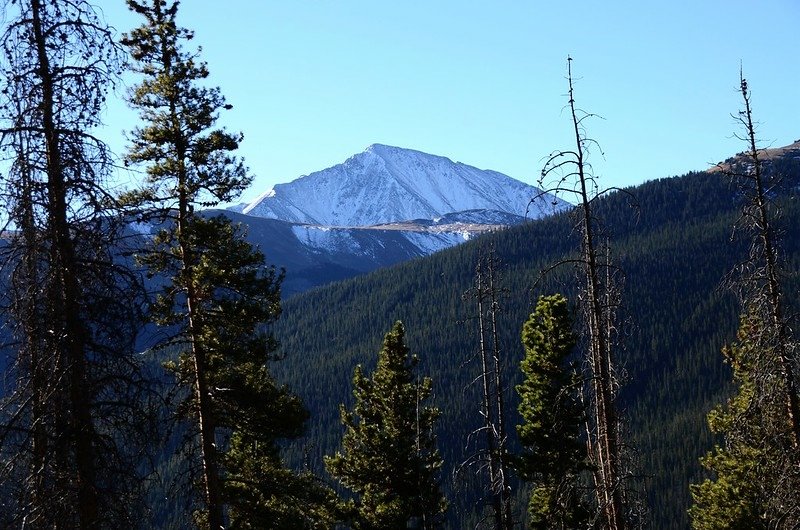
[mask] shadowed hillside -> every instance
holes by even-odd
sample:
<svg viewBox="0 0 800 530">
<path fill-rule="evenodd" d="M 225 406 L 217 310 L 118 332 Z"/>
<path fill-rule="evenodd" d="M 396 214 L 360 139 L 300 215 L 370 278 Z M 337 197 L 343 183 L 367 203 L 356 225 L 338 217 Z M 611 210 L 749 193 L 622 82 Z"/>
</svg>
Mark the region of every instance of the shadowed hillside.
<svg viewBox="0 0 800 530">
<path fill-rule="evenodd" d="M 598 214 L 613 237 L 614 257 L 626 272 L 624 301 L 628 340 L 621 362 L 628 376 L 621 395 L 647 484 L 654 529 L 687 528 L 688 483 L 700 474 L 698 459 L 713 443 L 705 425 L 705 413 L 723 398 L 728 375 L 719 348 L 734 336 L 738 310 L 734 298 L 718 288 L 724 275 L 745 255 L 746 243 L 730 238 L 739 207 L 737 190 L 720 173 L 691 173 L 686 176 L 652 181 L 631 190 L 639 206 L 633 209 L 626 194 L 615 193 L 598 203 Z M 518 423 L 513 385 L 519 380 L 520 328 L 539 294 L 559 291 L 571 296 L 573 272 L 566 266 L 536 284 L 544 268 L 571 255 L 578 245 L 569 215 L 563 214 L 489 235 L 444 252 L 313 291 L 287 300 L 276 331 L 286 358 L 274 366 L 280 377 L 302 396 L 311 411 L 307 448 L 293 450 L 315 469 L 321 469 L 321 455 L 331 453 L 341 440 L 338 403 L 350 403 L 352 368 L 360 362 L 371 371 L 383 335 L 396 319 L 405 322 L 409 347 L 421 357 L 421 372 L 434 378 L 434 401 L 443 411 L 438 440 L 446 461 L 444 482 L 452 489 L 451 470 L 464 459 L 467 434 L 479 426 L 477 388 L 469 386 L 477 374 L 477 365 L 468 362 L 476 348 L 469 317 L 473 309 L 461 296 L 470 286 L 479 249 L 492 243 L 505 265 L 504 284 L 508 291 L 500 321 L 512 426 Z M 800 266 L 800 207 L 793 195 L 779 197 L 784 210 L 784 246 L 792 272 Z M 468 491 L 460 491 L 449 516 L 454 528 L 463 528 L 476 517 L 461 512 L 474 496 Z M 777 160 L 770 170 L 785 172 L 795 184 L 800 176 L 797 162 Z M 787 292 L 797 293 L 795 284 Z"/>
</svg>

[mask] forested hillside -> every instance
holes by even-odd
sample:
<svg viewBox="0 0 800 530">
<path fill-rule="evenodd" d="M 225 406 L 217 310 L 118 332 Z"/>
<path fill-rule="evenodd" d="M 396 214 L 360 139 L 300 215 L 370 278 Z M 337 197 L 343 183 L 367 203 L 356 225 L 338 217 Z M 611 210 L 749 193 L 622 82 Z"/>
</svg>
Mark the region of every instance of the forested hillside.
<svg viewBox="0 0 800 530">
<path fill-rule="evenodd" d="M 568 103 L 576 147 L 546 155 L 538 188 L 439 156 L 378 144 L 334 167 L 273 188 L 243 210 L 216 215 L 256 182 L 238 149 L 247 145 L 236 123 L 281 134 L 255 143 L 263 172 L 280 152 L 309 163 L 339 140 L 388 135 L 439 147 L 443 139 L 472 156 L 486 150 L 505 163 L 530 169 L 531 146 L 558 138 L 560 129 L 522 110 L 548 106 L 547 69 L 529 67 L 542 54 L 526 26 L 514 43 L 504 26 L 475 13 L 454 23 L 450 5 L 436 23 L 432 3 L 412 18 L 377 8 L 343 16 L 318 10 L 292 24 L 289 3 L 252 2 L 232 34 L 213 17 L 213 34 L 230 72 L 247 74 L 231 84 L 265 89 L 241 91 L 238 116 L 214 80 L 192 29 L 182 26 L 178 0 L 57 0 L 12 0 L 4 3 L 0 55 L 0 528 L 271 530 L 525 529 L 642 530 L 693 526 L 696 530 L 800 528 L 800 344 L 794 331 L 800 291 L 800 141 L 781 149 L 760 149 L 748 82 L 740 67 L 738 125 L 748 150 L 711 170 L 606 193 L 587 156 L 598 145 L 588 134 L 573 91 L 572 57 L 567 57 Z M 640 113 L 624 123 L 624 170 L 609 171 L 621 186 L 649 143 L 681 163 L 692 163 L 675 143 L 656 142 L 652 130 L 676 140 L 692 129 L 712 139 L 711 119 L 682 99 L 680 121 L 669 125 Z M 681 92 L 646 77 L 640 76 L 647 91 Z M 440 54 L 426 32 L 465 55 Z M 128 7 L 119 32 L 104 15 Z M 478 61 L 494 39 L 500 60 Z M 403 58 L 399 38 L 425 52 Z M 230 36 L 259 36 L 259 47 L 245 45 Z M 493 87 L 451 68 L 461 63 Z M 500 115 L 522 117 L 517 127 L 495 120 Z M 124 148 L 109 121 L 124 123 Z M 649 167 L 667 164 L 651 154 L 642 156 Z M 114 110 L 123 99 L 137 119 Z M 519 85 L 538 90 L 518 101 Z M 326 128 L 326 111 L 344 111 Z M 698 78 L 681 67 L 674 80 Z M 264 56 L 239 62 L 248 48 Z M 321 139 L 299 141 L 315 130 Z M 507 71 L 485 68 L 503 62 Z"/>
<path fill-rule="evenodd" d="M 701 476 L 698 458 L 713 445 L 706 426 L 706 412 L 724 397 L 730 376 L 719 349 L 734 337 L 739 310 L 733 296 L 720 287 L 724 277 L 747 253 L 747 243 L 732 236 L 741 201 L 737 188 L 720 172 L 700 172 L 646 183 L 624 193 L 612 193 L 598 203 L 598 214 L 613 239 L 614 257 L 626 273 L 624 304 L 626 347 L 621 363 L 627 375 L 620 397 L 630 422 L 629 437 L 638 451 L 641 472 L 645 475 L 653 529 L 687 528 L 688 482 Z M 443 410 L 438 440 L 445 460 L 444 481 L 452 493 L 452 471 L 466 456 L 467 434 L 480 426 L 477 387 L 470 384 L 477 376 L 475 324 L 470 320 L 475 304 L 462 296 L 471 286 L 478 253 L 492 244 L 503 263 L 502 276 L 507 295 L 503 298 L 500 322 L 511 426 L 519 423 L 513 386 L 519 381 L 520 329 L 539 295 L 555 292 L 573 295 L 574 273 L 568 264 L 542 277 L 542 270 L 569 257 L 578 245 L 569 214 L 563 214 L 492 234 L 441 253 L 299 295 L 286 301 L 281 319 L 275 329 L 285 360 L 274 364 L 279 377 L 298 393 L 312 412 L 305 447 L 292 448 L 316 471 L 321 471 L 321 455 L 330 454 L 341 441 L 338 403 L 351 404 L 351 377 L 356 363 L 371 371 L 383 335 L 397 319 L 404 321 L 409 347 L 421 357 L 420 372 L 433 377 L 433 402 Z M 791 273 L 800 268 L 800 208 L 792 192 L 777 197 L 783 209 L 784 248 Z M 459 529 L 475 517 L 468 505 L 474 497 L 467 487 L 454 496 L 449 520 Z M 786 173 L 785 188 L 793 191 L 800 176 L 800 165 L 792 159 L 775 160 L 769 169 Z M 796 279 L 787 292 L 797 294 Z"/>
</svg>

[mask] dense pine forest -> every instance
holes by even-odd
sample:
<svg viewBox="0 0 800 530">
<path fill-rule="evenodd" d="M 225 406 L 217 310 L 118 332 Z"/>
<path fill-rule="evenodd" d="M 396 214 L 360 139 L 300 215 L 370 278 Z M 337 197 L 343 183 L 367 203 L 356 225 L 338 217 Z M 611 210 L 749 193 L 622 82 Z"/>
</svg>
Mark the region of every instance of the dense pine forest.
<svg viewBox="0 0 800 530">
<path fill-rule="evenodd" d="M 800 527 L 800 403 L 795 315 L 800 305 L 800 144 L 773 150 L 760 149 L 747 81 L 740 75 L 741 109 L 735 115 L 746 150 L 713 169 L 606 191 L 591 172 L 588 117 L 576 109 L 571 58 L 567 62 L 568 102 L 576 143 L 546 160 L 540 185 L 573 195 L 575 206 L 536 221 L 487 233 L 452 249 L 288 297 L 282 290 L 285 273 L 247 239 L 246 226 L 217 208 L 234 201 L 254 178 L 236 153 L 243 136 L 218 126 L 217 119 L 231 107 L 213 84 L 191 30 L 178 24 L 179 1 L 126 0 L 140 23 L 118 39 L 88 0 L 9 1 L 0 44 L 0 194 L 5 220 L 0 249 L 0 370 L 0 528 L 99 529 L 123 528 L 428 530 L 436 528 L 549 529 L 786 529 Z M 115 182 L 116 158 L 101 137 L 102 111 L 115 83 L 124 74 L 135 78 L 126 99 L 138 116 L 121 160 L 141 178 L 123 190 Z M 340 278 L 344 272 L 328 271 L 319 277 Z"/>
<path fill-rule="evenodd" d="M 628 414 L 627 436 L 636 446 L 654 528 L 688 528 L 689 483 L 704 476 L 698 460 L 716 442 L 707 429 L 706 414 L 730 392 L 731 373 L 719 350 L 735 338 L 739 310 L 735 297 L 723 288 L 723 279 L 747 253 L 747 242 L 733 236 L 732 225 L 739 216 L 742 198 L 738 189 L 720 172 L 697 172 L 678 177 L 654 180 L 630 190 L 637 204 L 626 194 L 614 193 L 598 204 L 598 212 L 614 237 L 616 258 L 626 273 L 624 312 L 627 340 L 621 362 L 626 372 L 621 394 L 622 405 Z M 461 297 L 472 285 L 479 252 L 491 245 L 502 260 L 501 278 L 507 293 L 501 300 L 501 347 L 504 354 L 510 424 L 519 424 L 513 385 L 520 381 L 521 329 L 539 294 L 561 292 L 568 296 L 575 290 L 571 269 L 541 280 L 542 270 L 575 252 L 576 244 L 570 216 L 565 214 L 499 232 L 438 254 L 296 296 L 284 302 L 283 314 L 275 329 L 285 358 L 274 366 L 282 379 L 295 389 L 312 412 L 306 446 L 297 450 L 313 463 L 336 447 L 341 437 L 337 403 L 350 403 L 351 367 L 360 363 L 371 370 L 383 334 L 396 319 L 404 321 L 410 348 L 420 356 L 420 371 L 433 377 L 434 403 L 442 409 L 439 439 L 445 461 L 444 482 L 448 483 L 456 466 L 466 457 L 467 434 L 480 426 L 478 387 L 471 382 L 478 376 L 473 302 Z M 793 191 L 780 196 L 785 255 L 794 273 L 800 262 L 799 210 Z M 790 157 L 774 163 L 771 169 L 786 174 L 786 190 L 793 190 L 800 181 L 800 165 Z M 451 485 L 453 508 L 473 513 L 472 497 Z M 460 527 L 469 515 L 453 513 L 454 527 Z M 797 292 L 797 278 L 787 282 L 787 292 Z"/>
</svg>

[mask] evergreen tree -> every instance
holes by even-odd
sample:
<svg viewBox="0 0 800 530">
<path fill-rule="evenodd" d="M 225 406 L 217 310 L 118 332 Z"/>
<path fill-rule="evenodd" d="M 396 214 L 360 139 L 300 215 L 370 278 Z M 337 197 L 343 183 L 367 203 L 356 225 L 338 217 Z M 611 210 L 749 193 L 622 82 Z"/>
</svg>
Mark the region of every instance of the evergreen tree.
<svg viewBox="0 0 800 530">
<path fill-rule="evenodd" d="M 224 526 L 226 506 L 234 528 L 296 528 L 317 527 L 317 516 L 324 512 L 315 499 L 328 500 L 330 493 L 305 475 L 297 478 L 283 467 L 276 440 L 301 436 L 307 413 L 298 399 L 274 381 L 266 367 L 277 344 L 263 329 L 280 315 L 280 285 L 284 274 L 264 265 L 264 257 L 245 241 L 241 232 L 225 216 L 207 218 L 195 213 L 195 208 L 212 206 L 235 197 L 251 181 L 241 161 L 232 154 L 242 136 L 213 128 L 219 111 L 227 106 L 218 89 L 199 86 L 208 75 L 206 66 L 180 47 L 192 34 L 176 25 L 178 2 L 128 0 L 128 7 L 145 18 L 145 23 L 123 39 L 145 79 L 132 91 L 131 102 L 147 124 L 134 131 L 127 162 L 146 165 L 147 183 L 143 188 L 127 194 L 125 198 L 145 218 L 160 220 L 162 227 L 150 247 L 138 256 L 151 274 L 167 279 L 150 312 L 155 322 L 176 333 L 160 345 L 179 350 L 178 358 L 166 364 L 174 372 L 186 398 L 177 411 L 179 416 L 190 421 L 198 462 L 202 507 L 196 514 L 198 525 L 216 530 Z M 286 520 L 311 521 L 287 526 Z M 289 481 L 293 487 L 283 487 L 282 481 Z"/>
<path fill-rule="evenodd" d="M 14 231 L 5 234 L 2 250 L 4 328 L 11 331 L 14 363 L 9 380 L 15 380 L 0 403 L 0 484 L 6 513 L 0 513 L 0 526 L 71 528 L 131 527 L 133 512 L 140 512 L 141 458 L 137 452 L 149 414 L 143 407 L 147 385 L 133 350 L 138 327 L 141 289 L 119 258 L 121 218 L 106 181 L 111 169 L 109 149 L 91 133 L 101 124 L 100 117 L 108 89 L 119 71 L 120 57 L 111 32 L 90 2 L 79 0 L 23 0 L 4 3 L 4 30 L 1 37 L 0 150 L 11 167 L 2 175 L 4 212 Z"/>
<path fill-rule="evenodd" d="M 283 466 L 276 445 L 262 436 L 245 429 L 239 429 L 233 433 L 225 458 L 227 473 L 225 490 L 230 506 L 231 529 L 247 529 L 258 530 L 266 528 L 278 530 L 320 530 L 332 528 L 344 515 L 340 512 L 338 499 L 333 491 L 310 472 L 294 473 Z M 265 408 L 272 409 L 273 402 L 276 408 L 281 405 L 294 406 L 283 394 Z"/>
<path fill-rule="evenodd" d="M 716 476 L 690 487 L 694 503 L 689 510 L 693 527 L 698 530 L 792 528 L 790 521 L 797 520 L 798 514 L 783 502 L 783 489 L 791 485 L 778 479 L 772 471 L 776 464 L 781 464 L 781 452 L 790 446 L 791 434 L 785 425 L 780 425 L 782 418 L 781 400 L 775 400 L 776 388 L 762 386 L 757 379 L 764 364 L 763 352 L 754 339 L 765 326 L 759 318 L 749 315 L 743 318 L 736 343 L 723 349 L 723 355 L 732 368 L 736 391 L 725 406 L 718 406 L 708 414 L 709 427 L 713 433 L 724 436 L 724 445 L 718 445 L 701 460 L 702 465 Z M 775 439 L 776 431 L 781 433 L 779 440 Z"/>
<path fill-rule="evenodd" d="M 770 197 L 780 184 L 781 171 L 767 171 L 762 151 L 758 148 L 748 85 L 740 71 L 740 91 L 744 106 L 736 117 L 745 132 L 743 136 L 748 148 L 741 161 L 736 161 L 722 170 L 740 186 L 744 200 L 739 226 L 749 235 L 749 257 L 736 271 L 732 287 L 740 296 L 747 311 L 741 324 L 737 344 L 722 351 L 731 365 L 738 393 L 729 400 L 726 408 L 718 407 L 708 415 L 711 431 L 724 436 L 724 443 L 702 459 L 702 464 L 717 477 L 691 487 L 694 504 L 690 511 L 694 527 L 700 529 L 725 528 L 797 528 L 800 523 L 800 459 L 798 453 L 800 438 L 800 400 L 796 380 L 797 362 L 796 357 L 797 343 L 786 315 L 782 278 L 785 269 L 776 222 L 779 212 Z"/>
<path fill-rule="evenodd" d="M 329 472 L 358 496 L 355 527 L 364 530 L 391 530 L 409 527 L 430 529 L 439 527 L 447 503 L 440 492 L 438 474 L 443 463 L 435 444 L 434 425 L 439 415 L 438 409 L 421 405 L 430 395 L 432 384 L 430 378 L 414 379 L 413 371 L 418 362 L 416 356 L 411 356 L 404 342 L 404 329 L 401 322 L 397 322 L 385 337 L 382 349 L 379 353 L 377 367 L 371 378 L 365 376 L 360 365 L 356 367 L 353 380 L 354 407 L 351 412 L 341 406 L 341 417 L 345 430 L 342 451 L 325 459 Z"/>
<path fill-rule="evenodd" d="M 568 358 L 575 348 L 577 338 L 572 328 L 573 322 L 565 298 L 560 295 L 539 298 L 535 311 L 523 325 L 522 338 L 525 354 L 520 366 L 524 376 L 523 382 L 516 387 L 520 397 L 519 411 L 524 422 L 516 427 L 524 451 L 517 460 L 517 469 L 523 479 L 534 483 L 528 507 L 531 528 L 540 530 L 588 528 L 590 514 L 580 487 L 580 473 L 587 469 L 585 442 L 579 439 L 580 425 L 586 418 L 578 395 L 582 385 L 576 366 L 569 364 Z"/>
</svg>

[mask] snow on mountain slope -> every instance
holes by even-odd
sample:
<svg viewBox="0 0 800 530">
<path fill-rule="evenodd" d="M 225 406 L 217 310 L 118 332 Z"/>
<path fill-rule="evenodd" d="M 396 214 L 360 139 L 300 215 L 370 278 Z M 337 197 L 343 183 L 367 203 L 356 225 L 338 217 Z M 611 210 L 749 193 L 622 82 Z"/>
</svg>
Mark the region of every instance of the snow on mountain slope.
<svg viewBox="0 0 800 530">
<path fill-rule="evenodd" d="M 411 259 L 424 256 L 459 244 L 488 231 L 503 228 L 503 224 L 493 225 L 470 223 L 468 214 L 466 220 L 451 219 L 448 223 L 443 217 L 438 224 L 428 220 L 422 223 L 406 222 L 367 227 L 331 227 L 293 223 L 279 220 L 250 216 L 229 210 L 205 210 L 204 216 L 225 215 L 235 223 L 244 225 L 245 238 L 264 253 L 268 262 L 287 270 L 282 292 L 286 296 L 326 283 L 351 277 Z M 144 233 L 144 227 L 130 227 L 138 233 Z"/>
<path fill-rule="evenodd" d="M 540 193 L 539 189 L 497 172 L 479 169 L 441 157 L 407 149 L 375 144 L 341 164 L 300 178 L 290 183 L 276 185 L 244 208 L 243 213 L 254 216 L 308 224 L 331 226 L 366 226 L 415 219 L 432 219 L 446 214 L 468 210 L 482 210 L 497 211 L 535 218 L 551 211 L 541 200 L 528 209 L 530 199 Z M 566 206 L 566 203 L 556 201 L 559 205 Z"/>
<path fill-rule="evenodd" d="M 291 229 L 300 244 L 313 252 L 326 255 L 339 254 L 348 254 L 370 258 L 375 258 L 389 251 L 393 252 L 392 257 L 397 256 L 397 248 L 402 248 L 402 255 L 407 259 L 413 257 L 424 256 L 464 242 L 473 236 L 487 230 L 483 229 L 478 231 L 462 225 L 450 225 L 446 227 L 435 227 L 431 228 L 413 225 L 383 229 L 379 227 L 372 228 L 362 227 L 325 227 L 313 225 L 300 225 L 292 224 Z"/>
</svg>

